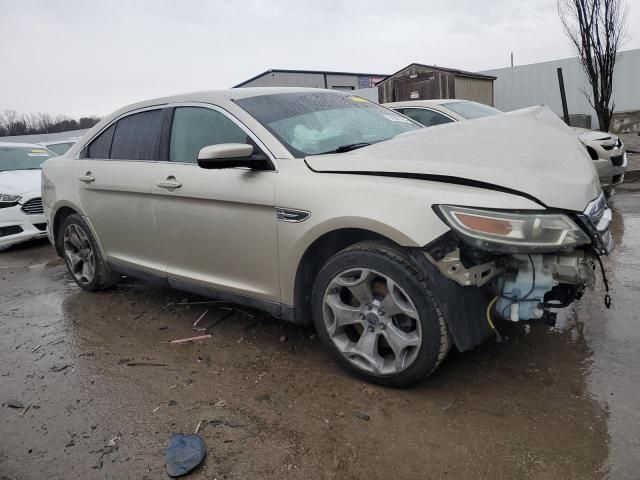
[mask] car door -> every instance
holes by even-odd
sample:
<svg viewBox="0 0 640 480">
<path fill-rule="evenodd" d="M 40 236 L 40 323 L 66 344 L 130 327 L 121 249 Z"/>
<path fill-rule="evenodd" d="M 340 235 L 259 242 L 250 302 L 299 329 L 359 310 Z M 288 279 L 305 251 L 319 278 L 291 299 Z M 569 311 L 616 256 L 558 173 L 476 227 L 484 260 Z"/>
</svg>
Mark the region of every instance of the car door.
<svg viewBox="0 0 640 480">
<path fill-rule="evenodd" d="M 75 172 L 81 206 L 96 234 L 109 261 L 125 266 L 160 274 L 164 273 L 162 254 L 157 239 L 154 207 L 151 194 L 151 167 L 157 159 L 159 149 L 158 145 L 162 123 L 162 109 L 154 108 L 126 115 L 115 122 L 95 138 L 81 153 Z"/>
<path fill-rule="evenodd" d="M 158 163 L 154 169 L 152 184 L 159 238 L 163 251 L 169 281 L 176 287 L 184 288 L 186 283 L 249 297 L 278 302 L 280 298 L 277 251 L 277 231 L 274 198 L 276 172 L 269 160 L 270 169 L 260 170 L 241 168 L 210 170 L 199 168 L 196 157 L 201 148 L 210 145 L 226 143 L 251 143 L 263 153 L 267 150 L 258 146 L 257 139 L 242 125 L 221 109 L 211 106 L 184 105 L 173 107 L 168 114 L 164 125 L 170 125 L 167 135 L 163 136 L 164 152 L 167 161 Z"/>
</svg>

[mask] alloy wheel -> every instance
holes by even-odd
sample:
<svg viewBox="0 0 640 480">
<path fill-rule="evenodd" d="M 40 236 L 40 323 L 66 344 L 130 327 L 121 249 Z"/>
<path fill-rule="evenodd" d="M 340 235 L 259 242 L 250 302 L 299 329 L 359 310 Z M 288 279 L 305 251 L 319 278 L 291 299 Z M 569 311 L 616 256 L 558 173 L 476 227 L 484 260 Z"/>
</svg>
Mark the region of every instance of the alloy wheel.
<svg viewBox="0 0 640 480">
<path fill-rule="evenodd" d="M 403 289 L 388 276 L 374 270 L 365 268 L 355 268 L 341 272 L 332 279 L 325 292 L 323 302 L 323 314 L 325 327 L 329 336 L 340 353 L 356 366 L 371 373 L 383 375 L 397 374 L 409 367 L 417 357 L 422 341 L 422 330 L 419 315 L 414 303 Z"/>
<path fill-rule="evenodd" d="M 78 283 L 82 285 L 88 285 L 93 281 L 95 273 L 95 255 L 87 234 L 79 225 L 72 223 L 65 228 L 63 239 L 63 246 L 65 258 L 70 271 Z"/>
</svg>

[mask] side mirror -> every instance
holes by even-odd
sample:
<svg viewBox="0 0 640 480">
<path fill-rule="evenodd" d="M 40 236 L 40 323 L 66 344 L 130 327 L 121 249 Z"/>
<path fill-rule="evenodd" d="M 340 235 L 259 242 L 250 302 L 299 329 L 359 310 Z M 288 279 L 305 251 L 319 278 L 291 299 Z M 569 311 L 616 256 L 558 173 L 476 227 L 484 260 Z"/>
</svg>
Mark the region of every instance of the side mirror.
<svg viewBox="0 0 640 480">
<path fill-rule="evenodd" d="M 230 143 L 220 144 L 203 147 L 199 152 L 198 157 L 198 164 L 201 168 L 208 169 L 220 169 L 240 167 L 251 167 L 257 163 L 253 158 L 254 147 L 248 144 Z"/>
</svg>

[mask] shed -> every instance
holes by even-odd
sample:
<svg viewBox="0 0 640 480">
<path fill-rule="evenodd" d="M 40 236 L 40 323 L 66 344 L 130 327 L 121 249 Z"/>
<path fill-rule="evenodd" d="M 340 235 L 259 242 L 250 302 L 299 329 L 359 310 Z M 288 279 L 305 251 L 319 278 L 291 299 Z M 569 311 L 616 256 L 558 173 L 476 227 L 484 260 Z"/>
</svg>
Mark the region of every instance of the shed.
<svg viewBox="0 0 640 480">
<path fill-rule="evenodd" d="M 436 99 L 466 99 L 493 106 L 494 102 L 493 83 L 496 77 L 488 75 L 449 68 L 413 63 L 377 83 L 378 93 L 380 103 L 415 100 Z"/>
</svg>

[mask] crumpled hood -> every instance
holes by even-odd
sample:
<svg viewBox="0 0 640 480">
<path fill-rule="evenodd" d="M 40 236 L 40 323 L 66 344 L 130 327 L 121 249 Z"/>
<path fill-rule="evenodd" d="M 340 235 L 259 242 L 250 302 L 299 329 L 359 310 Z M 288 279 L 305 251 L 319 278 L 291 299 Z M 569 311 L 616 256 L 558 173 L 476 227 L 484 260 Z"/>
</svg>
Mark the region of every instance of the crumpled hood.
<svg viewBox="0 0 640 480">
<path fill-rule="evenodd" d="M 6 171 L 0 172 L 0 193 L 15 195 L 19 195 L 30 192 L 41 190 L 41 169 L 36 170 L 24 170 Z"/>
<path fill-rule="evenodd" d="M 379 174 L 415 174 L 428 180 L 430 175 L 442 182 L 451 176 L 454 184 L 463 179 L 472 184 L 491 184 L 502 190 L 513 190 L 534 198 L 549 207 L 581 211 L 602 192 L 592 161 L 574 133 L 547 107 L 539 106 L 475 120 L 445 124 L 399 135 L 392 139 L 346 153 L 309 156 L 305 160 L 309 168 L 317 172 Z"/>
</svg>

